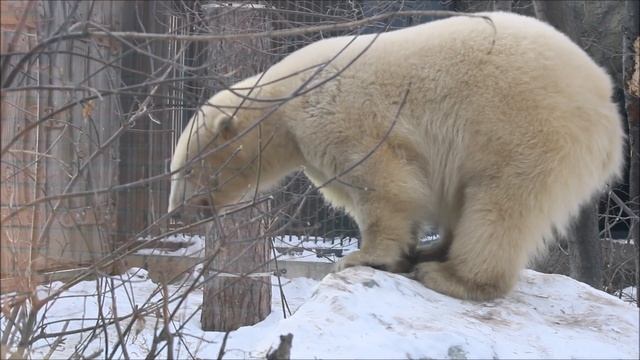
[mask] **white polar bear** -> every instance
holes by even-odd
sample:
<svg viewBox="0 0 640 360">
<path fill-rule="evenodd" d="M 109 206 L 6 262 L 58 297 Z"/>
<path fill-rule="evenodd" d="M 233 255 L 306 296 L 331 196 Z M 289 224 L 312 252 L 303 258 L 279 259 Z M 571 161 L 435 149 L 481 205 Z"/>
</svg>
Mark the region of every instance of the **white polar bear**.
<svg viewBox="0 0 640 360">
<path fill-rule="evenodd" d="M 188 203 L 212 206 L 218 210 L 277 184 L 285 175 L 301 168 L 332 205 L 343 208 L 356 220 L 362 235 L 362 249 L 344 258 L 341 267 L 366 265 L 397 272 L 408 271 L 416 260 L 415 277 L 427 287 L 458 298 L 489 299 L 503 295 L 513 287 L 519 271 L 555 229 L 562 232 L 577 209 L 619 174 L 623 161 L 623 132 L 616 106 L 612 101 L 612 84 L 606 73 L 562 33 L 534 19 L 505 12 L 454 17 L 383 34 L 332 38 L 316 42 L 289 55 L 266 72 L 243 81 L 213 96 L 193 118 L 179 139 L 171 165 L 173 175 L 169 211 Z M 417 235 L 427 226 L 440 228 L 442 243 L 434 250 L 417 250 Z"/>
</svg>

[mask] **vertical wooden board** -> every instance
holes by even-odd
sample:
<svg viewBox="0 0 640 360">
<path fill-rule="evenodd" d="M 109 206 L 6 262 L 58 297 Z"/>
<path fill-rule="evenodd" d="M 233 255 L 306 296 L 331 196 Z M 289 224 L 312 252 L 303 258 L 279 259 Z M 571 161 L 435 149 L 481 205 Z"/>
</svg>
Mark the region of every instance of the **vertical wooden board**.
<svg viewBox="0 0 640 360">
<path fill-rule="evenodd" d="M 155 91 L 155 96 L 149 106 L 150 113 L 137 120 L 134 127 L 124 133 L 120 143 L 120 183 L 126 183 L 164 174 L 167 170 L 172 152 L 174 132 L 179 132 L 181 128 L 176 129 L 177 119 L 183 111 L 182 104 L 171 98 L 184 96 L 182 92 L 176 92 L 175 88 L 181 85 L 181 81 L 162 83 Z M 162 181 L 155 181 L 140 187 L 128 189 L 117 194 L 117 215 L 119 219 L 118 235 L 120 244 L 135 240 L 138 236 L 157 235 L 167 230 L 167 220 L 159 221 L 166 214 L 170 182 L 168 177 Z M 143 24 L 139 24 L 135 14 L 129 13 L 122 19 L 124 28 L 133 31 L 144 31 L 156 33 L 166 33 L 171 31 L 172 17 L 178 17 L 168 12 L 174 3 L 167 1 L 139 2 L 137 7 Z M 169 71 L 168 78 L 184 76 L 183 71 L 177 67 L 172 70 L 167 62 L 133 53 L 123 59 L 123 66 L 137 72 L 126 72 L 123 78 L 126 85 L 142 84 Z M 160 59 L 174 59 L 181 52 L 184 42 L 168 41 L 152 41 L 146 48 Z M 148 92 L 156 86 L 145 86 L 140 88 L 141 96 L 122 96 L 123 111 L 130 113 L 136 111 L 138 105 L 144 101 Z M 186 61 L 183 54 L 177 61 Z"/>
<path fill-rule="evenodd" d="M 45 149 L 49 149 L 48 156 L 45 162 L 46 180 L 44 184 L 46 195 L 62 194 L 66 192 L 67 185 L 72 179 L 77 169 L 77 155 L 73 137 L 76 130 L 74 126 L 74 116 L 78 115 L 73 107 L 58 114 L 43 127 Z M 53 210 L 59 206 L 60 212 L 64 212 L 80 200 L 71 198 L 52 202 L 47 208 L 46 217 L 40 225 L 44 228 L 46 223 L 52 223 L 35 242 L 38 246 L 45 266 L 49 266 L 47 259 L 57 255 L 61 258 L 71 258 L 71 254 L 76 252 L 76 242 L 70 231 L 63 227 Z M 73 70 L 74 56 L 69 54 L 75 50 L 75 41 L 67 41 L 49 49 L 52 53 L 41 58 L 43 70 L 40 74 L 40 83 L 44 85 L 69 85 L 74 72 L 80 72 L 82 68 L 78 63 Z M 64 2 L 40 2 L 42 20 L 40 24 L 39 37 L 45 38 L 50 34 L 54 33 L 63 22 L 69 20 L 70 14 L 66 13 L 67 7 Z M 75 92 L 68 93 L 61 91 L 43 91 L 40 109 L 40 116 L 44 117 L 62 107 L 80 95 Z"/>
<path fill-rule="evenodd" d="M 174 115 L 172 108 L 173 99 L 167 98 L 154 99 L 155 109 L 152 116 L 154 120 L 148 119 L 147 145 L 149 149 L 149 156 L 147 161 L 148 171 L 148 176 L 155 176 L 163 174 L 168 168 L 168 161 L 171 156 L 171 134 L 172 124 L 171 120 Z M 166 214 L 168 204 L 169 178 L 165 180 L 152 183 L 148 186 L 147 223 L 156 225 L 152 234 L 156 235 L 166 231 L 166 221 L 159 223 L 159 219 Z M 171 31 L 170 23 L 172 3 L 168 2 L 155 2 L 150 5 L 149 11 L 150 27 L 149 31 L 163 33 Z M 181 42 L 162 41 L 152 43 L 153 54 L 160 54 L 161 58 L 174 59 L 185 44 Z M 171 88 L 177 84 L 173 82 L 164 84 L 158 88 L 159 95 L 171 96 Z M 160 61 L 154 60 L 152 64 L 154 69 L 165 69 L 167 64 Z M 170 73 L 169 78 L 180 76 L 180 71 L 174 68 Z"/>
<path fill-rule="evenodd" d="M 140 180 L 147 178 L 152 174 L 151 161 L 154 155 L 151 151 L 149 130 L 154 128 L 148 116 L 144 116 L 136 121 L 134 125 L 121 136 L 119 150 L 119 183 L 123 184 Z M 147 185 L 141 186 L 120 191 L 116 195 L 116 210 L 118 221 L 117 237 L 119 244 L 135 241 L 149 225 L 155 216 L 149 214 L 149 205 L 152 201 L 150 196 L 153 185 Z M 128 11 L 124 11 L 121 18 L 123 30 L 132 31 L 165 32 L 158 22 L 166 18 L 163 13 L 155 11 L 162 1 L 129 3 Z M 122 59 L 122 66 L 132 71 L 124 71 L 122 79 L 123 83 L 128 86 L 143 84 L 159 66 L 158 61 L 132 51 Z M 145 101 L 145 96 L 122 95 L 121 99 L 122 109 L 124 116 L 123 121 L 127 121 L 139 109 L 138 105 Z M 165 55 L 160 47 L 151 45 L 155 55 L 165 59 Z M 151 86 L 142 86 L 138 91 L 143 93 L 151 91 Z M 154 98 L 154 102 L 162 103 L 162 98 Z"/>
<path fill-rule="evenodd" d="M 37 146 L 37 132 L 33 131 L 18 140 L 2 158 L 0 166 L 0 203 L 2 218 L 17 210 L 20 205 L 32 201 L 36 197 L 37 173 L 34 166 L 40 158 Z M 2 222 L 0 232 L 0 277 L 19 277 L 16 283 L 19 291 L 28 291 L 31 287 L 31 278 L 27 275 L 30 268 L 32 245 L 31 241 L 35 228 L 33 224 L 36 219 L 36 207 L 31 207 L 12 218 Z M 35 34 L 36 12 L 32 9 L 28 13 L 25 1 L 3 1 L 1 5 L 0 28 L 2 32 L 2 52 L 7 53 L 11 41 L 15 45 L 13 52 L 27 52 L 35 43 Z M 37 92 L 29 91 L 3 93 L 0 109 L 0 138 L 3 149 L 20 131 L 37 119 L 35 115 L 37 107 Z M 34 76 L 38 68 L 29 69 L 25 67 L 15 79 L 13 86 L 26 86 L 35 85 Z M 13 39 L 22 15 L 26 14 L 25 26 L 14 43 Z M 14 70 L 19 57 L 12 57 L 6 69 L 9 73 Z"/>
</svg>

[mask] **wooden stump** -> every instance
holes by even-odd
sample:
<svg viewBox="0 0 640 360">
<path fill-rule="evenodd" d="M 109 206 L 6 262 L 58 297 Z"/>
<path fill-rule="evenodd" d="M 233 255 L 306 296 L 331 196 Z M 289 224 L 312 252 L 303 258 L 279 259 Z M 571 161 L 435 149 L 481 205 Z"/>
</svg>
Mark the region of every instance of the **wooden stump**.
<svg viewBox="0 0 640 360">
<path fill-rule="evenodd" d="M 201 320 L 202 329 L 206 331 L 233 331 L 242 326 L 252 325 L 266 318 L 271 308 L 271 289 L 270 276 L 268 272 L 269 244 L 267 240 L 263 238 L 264 228 L 261 221 L 250 224 L 246 224 L 247 219 L 251 219 L 256 210 L 249 209 L 241 213 L 221 219 L 222 231 L 214 224 L 207 233 L 206 240 L 207 256 L 215 256 L 205 276 L 212 276 L 221 273 L 205 283 L 203 298 L 203 304 Z M 241 277 L 248 273 L 249 277 Z"/>
</svg>

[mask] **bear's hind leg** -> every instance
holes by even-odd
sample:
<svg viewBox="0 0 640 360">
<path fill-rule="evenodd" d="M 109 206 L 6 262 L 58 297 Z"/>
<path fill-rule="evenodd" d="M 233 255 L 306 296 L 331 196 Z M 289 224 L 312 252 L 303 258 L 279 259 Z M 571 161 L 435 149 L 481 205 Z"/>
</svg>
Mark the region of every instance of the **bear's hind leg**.
<svg viewBox="0 0 640 360">
<path fill-rule="evenodd" d="M 541 235 L 540 227 L 544 222 L 542 218 L 536 218 L 533 209 L 527 208 L 527 199 L 517 195 L 512 197 L 504 191 L 476 189 L 466 192 L 465 203 L 461 218 L 453 232 L 453 237 L 447 258 L 444 262 L 425 262 L 417 264 L 414 273 L 416 279 L 435 291 L 458 298 L 476 300 L 488 300 L 505 295 L 512 289 L 517 280 L 519 272 L 526 264 L 529 254 L 535 247 Z"/>
</svg>

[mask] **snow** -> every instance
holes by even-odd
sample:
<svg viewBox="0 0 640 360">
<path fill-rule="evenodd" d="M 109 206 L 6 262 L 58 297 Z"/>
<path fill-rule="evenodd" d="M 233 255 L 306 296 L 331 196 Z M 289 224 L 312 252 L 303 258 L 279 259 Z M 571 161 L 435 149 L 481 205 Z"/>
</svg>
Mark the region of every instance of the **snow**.
<svg viewBox="0 0 640 360">
<path fill-rule="evenodd" d="M 199 235 L 175 234 L 158 241 L 158 248 L 144 248 L 137 251 L 136 254 L 145 255 L 162 255 L 179 256 L 200 257 L 204 257 L 205 251 L 205 241 L 204 237 Z M 163 242 L 170 243 L 178 243 L 182 244 L 182 247 L 176 250 L 162 250 L 161 247 Z M 147 240 L 150 238 L 141 238 L 138 240 Z"/>
<path fill-rule="evenodd" d="M 227 341 L 225 358 L 263 358 L 270 348 L 278 347 L 279 335 L 290 333 L 294 334 L 291 358 L 622 358 L 639 358 L 638 308 L 617 298 L 561 275 L 547 275 L 528 270 L 523 272 L 517 288 L 506 298 L 480 303 L 454 299 L 437 293 L 406 277 L 358 266 L 327 276 L 320 282 L 302 278 L 290 280 L 282 278 L 284 295 L 293 315 L 284 319 L 276 278 L 272 278 L 274 286 L 271 314 L 262 322 L 231 332 Z M 110 280 L 80 282 L 52 304 L 41 321 L 49 322 L 70 320 L 68 330 L 96 326 L 99 311 L 97 289 L 105 292 L 101 300 L 103 313 L 108 319 L 113 313 Z M 202 290 L 197 289 L 187 296 L 174 321 L 174 327 L 184 325 L 175 341 L 176 358 L 216 358 L 224 333 L 201 331 L 199 307 L 202 303 Z M 161 303 L 161 296 L 153 293 L 159 288 L 149 278 L 145 270 L 131 269 L 125 276 L 113 278 L 116 310 L 119 316 L 130 314 L 135 305 L 140 307 L 150 298 L 149 307 Z M 152 312 L 135 324 L 140 333 L 127 339 L 127 351 L 131 358 L 144 358 L 152 344 L 157 314 Z M 105 342 L 103 334 L 87 345 L 87 333 L 68 336 L 51 358 L 69 358 L 78 346 L 88 345 L 83 354 L 98 352 L 105 358 Z M 32 355 L 41 359 L 49 350 L 53 339 L 36 341 Z M 184 284 L 170 284 L 168 288 L 172 300 L 185 292 Z M 108 327 L 109 353 L 118 340 L 114 325 Z M 62 329 L 64 321 L 48 324 L 46 332 L 51 333 Z M 61 284 L 54 283 L 39 289 L 41 297 Z M 132 320 L 126 319 L 119 324 L 123 329 Z M 123 357 L 119 348 L 114 358 Z M 178 302 L 174 301 L 169 306 L 173 309 Z M 95 328 L 101 335 L 102 326 Z M 7 325 L 3 317 L 2 328 Z"/>
<path fill-rule="evenodd" d="M 360 267 L 329 275 L 320 283 L 313 296 L 290 318 L 280 322 L 272 338 L 258 347 L 264 348 L 276 342 L 275 334 L 294 333 L 291 358 L 363 358 L 629 358 L 638 358 L 638 309 L 618 299 L 562 275 L 547 275 L 528 270 L 523 272 L 517 288 L 506 298 L 490 302 L 478 303 L 454 299 L 437 293 L 405 277 Z"/>
</svg>

